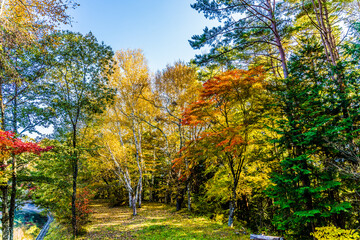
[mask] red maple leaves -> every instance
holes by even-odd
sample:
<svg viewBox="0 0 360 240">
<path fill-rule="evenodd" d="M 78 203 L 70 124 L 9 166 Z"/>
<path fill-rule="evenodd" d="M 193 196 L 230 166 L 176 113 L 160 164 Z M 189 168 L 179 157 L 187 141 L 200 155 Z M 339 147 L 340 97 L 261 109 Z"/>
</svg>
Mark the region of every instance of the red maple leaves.
<svg viewBox="0 0 360 240">
<path fill-rule="evenodd" d="M 26 152 L 33 153 L 39 155 L 43 152 L 50 151 L 53 147 L 49 146 L 44 148 L 40 146 L 36 143 L 28 142 L 24 142 L 20 139 L 15 137 L 15 133 L 14 133 L 10 131 L 1 131 L 0 129 L 0 150 L 3 156 L 4 155 L 8 153 L 9 153 L 13 155 L 17 155 Z"/>
</svg>

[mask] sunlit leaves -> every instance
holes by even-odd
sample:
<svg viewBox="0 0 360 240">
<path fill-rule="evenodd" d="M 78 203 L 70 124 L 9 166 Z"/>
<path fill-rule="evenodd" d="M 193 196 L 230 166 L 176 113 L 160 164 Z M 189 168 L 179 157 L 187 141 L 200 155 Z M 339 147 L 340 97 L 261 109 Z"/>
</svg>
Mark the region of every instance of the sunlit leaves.
<svg viewBox="0 0 360 240">
<path fill-rule="evenodd" d="M 0 184 L 4 184 L 9 176 L 9 172 L 7 171 L 9 166 L 7 163 L 10 158 L 23 153 L 31 153 L 40 155 L 43 151 L 44 152 L 50 151 L 53 147 L 48 147 L 42 148 L 39 144 L 31 142 L 25 142 L 19 138 L 15 136 L 15 133 L 8 131 L 4 131 L 0 130 L 0 170 L 1 168 L 0 175 Z"/>
<path fill-rule="evenodd" d="M 214 182 L 227 185 L 228 197 L 232 202 L 230 209 L 230 213 L 234 211 L 237 199 L 238 187 L 241 183 L 241 190 L 238 194 L 246 194 L 245 187 L 248 175 L 252 175 L 251 171 L 246 171 L 251 165 L 252 152 L 257 140 L 255 129 L 261 128 L 261 117 L 264 113 L 265 89 L 266 85 L 262 68 L 259 67 L 248 70 L 234 70 L 223 73 L 210 79 L 204 83 L 197 100 L 191 104 L 185 110 L 183 116 L 182 124 L 197 129 L 201 129 L 197 137 L 188 142 L 182 150 L 182 156 L 174 160 L 174 166 L 179 167 L 184 163 L 184 159 L 188 159 L 193 169 L 194 169 L 203 162 L 207 168 L 215 171 L 214 179 L 210 180 L 208 186 L 208 193 L 210 197 L 218 194 L 213 191 Z M 229 227 L 232 223 L 233 215 L 229 214 Z M 221 169 L 213 169 L 214 165 Z M 247 191 L 253 191 L 247 187 Z M 221 198 L 226 199 L 224 195 Z"/>
<path fill-rule="evenodd" d="M 5 156 L 7 152 L 11 155 L 17 155 L 26 152 L 37 154 L 40 154 L 41 152 L 48 151 L 52 149 L 52 147 L 48 147 L 44 148 L 39 145 L 36 143 L 28 142 L 24 142 L 19 138 L 15 137 L 15 133 L 7 131 L 1 131 L 0 129 L 0 152 Z"/>
</svg>

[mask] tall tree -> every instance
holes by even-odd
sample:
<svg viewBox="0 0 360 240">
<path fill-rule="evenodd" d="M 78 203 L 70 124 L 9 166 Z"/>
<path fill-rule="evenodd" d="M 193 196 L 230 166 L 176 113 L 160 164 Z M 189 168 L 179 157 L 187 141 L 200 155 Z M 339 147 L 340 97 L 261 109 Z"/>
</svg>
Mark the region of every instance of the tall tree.
<svg viewBox="0 0 360 240">
<path fill-rule="evenodd" d="M 228 226 L 233 226 L 237 200 L 237 190 L 241 173 L 248 162 L 248 152 L 254 138 L 254 134 L 263 113 L 264 89 L 264 76 L 260 67 L 246 71 L 244 70 L 235 70 L 226 72 L 207 81 L 204 85 L 198 101 L 194 102 L 190 107 L 185 110 L 183 124 L 192 126 L 201 125 L 210 125 L 197 141 L 205 141 L 209 147 L 206 150 L 208 159 L 210 163 L 219 162 L 227 166 L 227 170 L 232 177 L 231 186 L 231 198 L 229 210 Z"/>
<path fill-rule="evenodd" d="M 341 100 L 341 104 L 338 108 L 338 112 L 342 112 L 342 117 L 351 119 L 349 112 L 350 107 L 349 98 L 346 89 L 346 82 L 344 69 L 341 63 L 343 57 L 340 51 L 342 42 L 347 38 L 349 38 L 348 33 L 351 29 L 354 22 L 351 18 L 353 10 L 348 7 L 354 1 L 343 1 L 311 0 L 309 1 L 293 2 L 293 7 L 298 9 L 296 16 L 298 28 L 301 30 L 311 34 L 315 34 L 320 36 L 319 40 L 322 44 L 324 53 L 326 57 L 326 62 L 331 70 L 331 78 L 336 84 L 340 93 Z"/>
<path fill-rule="evenodd" d="M 344 218 L 351 207 L 350 203 L 339 196 L 344 187 L 338 172 L 330 162 L 340 158 L 339 154 L 327 144 L 340 136 L 345 135 L 349 122 L 339 117 L 338 107 L 341 106 L 341 100 L 340 93 L 331 78 L 332 72 L 326 65 L 327 58 L 317 41 L 305 41 L 302 48 L 291 57 L 289 67 L 291 74 L 289 78 L 284 80 L 284 88 L 279 91 L 277 97 L 283 112 L 291 112 L 292 114 L 278 121 L 278 132 L 280 136 L 281 150 L 285 150 L 280 163 L 282 170 L 274 172 L 272 180 L 275 184 L 271 187 L 269 192 L 275 200 L 275 205 L 278 207 L 274 222 L 278 229 L 285 231 L 295 238 L 311 239 L 310 233 L 315 231 L 315 227 L 320 227 L 331 223 L 339 227 L 345 228 Z"/>
<path fill-rule="evenodd" d="M 190 103 L 196 99 L 200 87 L 200 83 L 197 79 L 195 68 L 187 65 L 181 62 L 177 62 L 173 65 L 169 65 L 162 71 L 157 73 L 155 77 L 153 105 L 163 114 L 161 118 L 162 122 L 174 127 L 169 128 L 168 135 L 176 136 L 177 139 L 173 144 L 172 148 L 178 151 L 171 151 L 167 150 L 171 159 L 177 158 L 189 137 L 189 131 L 181 124 L 182 120 L 182 116 L 181 116 L 183 109 L 190 105 Z M 176 188 L 176 200 L 177 210 L 180 210 L 184 198 L 182 186 L 180 178 L 181 174 L 181 170 L 177 169 L 175 179 L 177 187 Z M 191 210 L 191 183 L 190 178 L 186 178 L 187 204 L 188 210 Z M 176 130 L 172 133 L 171 129 Z M 168 177 L 170 178 L 171 169 Z M 186 158 L 185 160 L 187 166 L 188 166 Z M 169 161 L 169 167 L 171 165 Z"/>
<path fill-rule="evenodd" d="M 71 206 L 72 206 L 72 223 L 73 235 L 76 236 L 78 232 L 76 213 L 77 183 L 79 160 L 81 153 L 79 134 L 79 129 L 86 126 L 91 120 L 93 115 L 101 113 L 111 101 L 113 97 L 113 90 L 109 88 L 107 76 L 112 66 L 112 59 L 113 53 L 110 47 L 103 44 L 99 44 L 94 36 L 90 33 L 84 36 L 78 33 L 65 31 L 56 33 L 51 37 L 55 40 L 55 44 L 50 46 L 47 50 L 53 57 L 53 66 L 43 79 L 41 87 L 41 94 L 39 97 L 39 101 L 50 108 L 57 114 L 53 121 L 53 125 L 56 133 L 70 133 L 72 152 L 70 160 L 72 164 L 73 186 Z"/>
<path fill-rule="evenodd" d="M 149 111 L 149 104 L 139 97 L 143 94 L 147 95 L 150 91 L 148 68 L 144 57 L 141 50 L 129 50 L 125 51 L 117 51 L 114 59 L 115 63 L 114 72 L 110 77 L 112 86 L 117 89 L 114 105 L 108 109 L 105 117 L 107 124 L 102 131 L 104 148 L 107 150 L 103 153 L 105 160 L 113 162 L 115 167 L 115 172 L 127 190 L 129 195 L 129 204 L 133 209 L 133 215 L 137 215 L 136 208 L 137 202 L 141 208 L 141 203 L 143 183 L 143 177 L 145 165 L 142 146 L 144 129 L 140 116 L 145 116 Z M 126 155 L 134 155 L 132 157 Z"/>
<path fill-rule="evenodd" d="M 75 2 L 71 0 L 67 1 L 59 0 L 46 1 L 40 0 L 25 1 L 17 0 L 1 0 L 0 5 L 0 98 L 1 129 L 5 130 L 10 126 L 16 133 L 19 127 L 28 130 L 34 130 L 33 119 L 36 108 L 28 101 L 22 102 L 25 100 L 24 95 L 30 92 L 29 86 L 40 77 L 44 69 L 38 60 L 44 56 L 39 58 L 40 54 L 34 54 L 41 49 L 40 39 L 50 30 L 60 23 L 66 24 L 70 22 L 70 18 L 66 10 L 70 7 L 76 7 Z M 13 239 L 13 217 L 15 209 L 16 185 L 16 158 L 12 158 L 12 169 L 13 173 L 11 181 L 12 185 L 10 205 L 10 210 L 6 210 L 8 198 L 8 190 L 9 186 L 3 185 L 2 189 L 2 210 L 5 214 L 1 218 L 7 218 L 6 213 L 9 212 L 10 216 L 10 234 L 9 238 Z M 22 109 L 25 104 L 27 109 L 32 108 L 32 112 L 28 115 L 19 109 Z M 24 126 L 20 120 L 24 115 L 27 123 Z"/>
</svg>

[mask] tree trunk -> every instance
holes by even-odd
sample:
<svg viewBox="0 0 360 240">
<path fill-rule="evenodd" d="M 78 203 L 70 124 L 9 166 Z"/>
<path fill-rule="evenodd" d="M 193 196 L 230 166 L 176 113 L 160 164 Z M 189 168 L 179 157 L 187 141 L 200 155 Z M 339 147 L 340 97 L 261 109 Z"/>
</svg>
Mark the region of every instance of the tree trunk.
<svg viewBox="0 0 360 240">
<path fill-rule="evenodd" d="M 1 127 L 3 131 L 6 131 L 5 126 L 6 126 L 5 123 L 5 108 L 3 96 L 3 80 L 0 76 L 0 103 L 1 119 Z"/>
<path fill-rule="evenodd" d="M 181 210 L 182 204 L 184 199 L 183 198 L 182 194 L 179 194 L 179 195 L 176 200 L 176 211 L 177 211 Z"/>
<path fill-rule="evenodd" d="M 188 176 L 187 181 L 186 190 L 187 188 L 187 202 L 188 210 L 191 211 L 191 193 L 190 180 L 190 176 Z M 187 158 L 185 158 L 186 170 L 189 174 L 189 163 Z"/>
<path fill-rule="evenodd" d="M 78 158 L 76 150 L 76 126 L 74 126 L 73 129 L 73 154 L 72 158 L 73 164 L 73 189 L 71 205 L 72 205 L 72 224 L 73 236 L 76 237 L 77 235 L 78 230 L 77 227 L 76 208 L 76 196 L 77 186 L 78 166 Z"/>
<path fill-rule="evenodd" d="M 13 132 L 17 134 L 17 125 L 18 119 L 17 121 L 18 111 L 18 103 L 17 99 L 18 93 L 18 84 L 19 83 L 15 82 L 14 87 L 15 88 L 14 92 L 13 109 Z"/>
<path fill-rule="evenodd" d="M 139 181 L 137 185 L 136 190 L 135 204 L 136 204 L 139 199 L 139 205 L 140 207 L 141 205 L 141 201 L 142 181 L 142 163 L 141 142 L 141 136 L 140 131 L 139 129 L 139 134 L 137 137 L 135 126 L 136 121 L 133 118 L 133 124 L 132 128 L 134 141 L 135 142 L 136 158 L 137 165 L 139 172 Z M 134 113 L 131 114 L 134 116 Z"/>
<path fill-rule="evenodd" d="M 234 186 L 233 189 L 232 198 L 230 202 L 229 209 L 229 214 L 228 225 L 229 227 L 233 227 L 234 218 L 236 206 L 236 197 L 237 199 L 236 192 L 236 186 Z"/>
<path fill-rule="evenodd" d="M 130 191 L 128 192 L 129 198 L 129 206 L 131 209 L 133 205 L 132 200 L 132 196 Z"/>
<path fill-rule="evenodd" d="M 187 200 L 188 210 L 191 211 L 191 194 L 190 181 L 188 181 L 187 186 Z"/>
<path fill-rule="evenodd" d="M 165 204 L 168 204 L 169 202 L 169 198 L 168 200 L 169 196 L 169 192 L 170 182 L 171 173 L 171 169 L 170 168 L 168 175 L 168 177 L 166 183 L 166 187 L 164 200 Z M 171 203 L 171 198 L 170 201 Z"/>
<path fill-rule="evenodd" d="M 277 29 L 276 21 L 271 5 L 272 7 L 271 1 L 269 0 L 267 0 L 268 8 L 268 16 L 271 20 L 271 28 L 274 35 L 275 41 L 280 55 L 282 68 L 283 70 L 284 78 L 288 78 L 288 73 L 286 56 L 282 43 L 280 35 Z"/>
<path fill-rule="evenodd" d="M 183 189 L 182 189 L 180 180 L 179 180 L 181 176 L 181 171 L 180 169 L 176 177 L 177 188 L 176 203 L 176 211 L 177 211 L 181 210 L 183 201 L 184 201 L 184 194 Z M 181 157 L 181 150 L 183 146 L 183 134 L 182 127 L 180 119 L 178 124 L 179 134 L 179 153 L 180 151 L 179 157 Z M 187 163 L 187 160 L 186 161 Z"/>
<path fill-rule="evenodd" d="M 9 219 L 9 224 L 10 240 L 13 240 L 14 228 L 14 224 L 16 203 L 17 183 L 17 160 L 14 155 L 13 157 L 12 168 L 12 186 L 10 202 Z M 17 134 L 17 111 L 18 103 L 17 105 L 18 85 L 16 81 L 15 83 L 15 93 L 13 109 L 13 132 Z"/>
<path fill-rule="evenodd" d="M 2 195 L 2 220 L 1 218 L 2 226 L 2 239 L 5 240 L 9 240 L 9 221 L 8 202 L 8 186 L 6 185 L 1 187 Z"/>
<path fill-rule="evenodd" d="M 180 189 L 180 186 L 178 186 L 177 194 L 176 199 L 176 211 L 177 211 L 181 210 L 183 201 L 184 201 L 184 191 Z"/>
<path fill-rule="evenodd" d="M 150 185 L 150 190 L 149 188 L 150 192 L 149 201 L 152 202 L 154 201 L 153 190 L 154 192 L 154 176 L 155 170 L 154 172 L 156 160 L 156 150 L 154 146 L 153 157 L 153 162 L 152 166 L 153 170 L 152 171 Z"/>
<path fill-rule="evenodd" d="M 9 219 L 9 235 L 10 233 L 9 239 L 12 240 L 13 240 L 14 226 L 15 213 L 16 203 L 17 182 L 17 174 L 16 167 L 17 169 L 17 164 L 15 156 L 13 156 L 13 161 L 12 165 L 13 169 L 12 174 L 12 186 L 10 202 Z"/>
<path fill-rule="evenodd" d="M 327 4 L 326 0 L 320 1 L 312 0 L 312 4 L 314 12 L 316 17 L 317 23 L 317 28 L 320 34 L 323 47 L 324 47 L 327 58 L 328 63 L 332 65 L 336 69 L 339 59 L 339 53 L 337 48 L 332 26 L 331 25 L 329 18 L 328 4 Z M 332 79 L 337 82 L 337 86 L 341 95 L 340 96 L 341 103 L 340 105 L 342 113 L 344 118 L 349 118 L 349 113 L 348 109 L 350 108 L 349 103 L 346 97 L 346 92 L 344 80 L 344 72 L 339 72 L 335 70 L 332 70 Z"/>
<path fill-rule="evenodd" d="M 139 191 L 138 198 L 139 196 L 138 203 L 138 207 L 141 208 L 142 200 L 142 178 L 138 181 L 140 181 L 139 186 Z"/>
<path fill-rule="evenodd" d="M 143 182 L 143 171 L 147 171 L 145 169 L 145 164 L 143 159 L 142 148 L 142 128 L 141 124 L 139 124 L 138 135 L 138 148 L 140 164 L 139 172 L 140 176 L 138 186 L 139 184 L 138 193 L 138 208 L 141 208 L 142 204 L 142 200 Z M 146 172 L 145 173 L 146 175 Z"/>
<path fill-rule="evenodd" d="M 73 168 L 73 187 L 72 202 L 72 221 L 73 235 L 76 236 L 77 236 L 77 227 L 76 210 L 76 198 L 77 184 L 78 166 L 77 159 L 74 159 Z"/>
<path fill-rule="evenodd" d="M 133 194 L 132 197 L 132 202 L 133 216 L 136 216 L 137 215 L 136 204 L 136 196 L 135 195 L 137 194 Z"/>
<path fill-rule="evenodd" d="M 154 190 L 154 172 L 151 177 L 151 181 L 150 194 L 149 198 L 150 202 L 153 202 L 154 200 L 154 192 L 153 194 Z"/>
<path fill-rule="evenodd" d="M 5 181 L 0 183 L 2 186 L 1 185 L 2 199 L 2 216 L 1 220 L 2 224 L 2 239 L 4 240 L 8 240 L 9 238 L 9 227 L 8 196 L 8 183 L 9 182 Z M 1 126 L 1 130 L 5 131 L 5 109 L 3 97 L 3 80 L 0 76 L 0 102 Z M 7 165 L 7 161 L 5 159 L 2 165 L 6 166 Z M 4 171 L 6 167 L 1 167 L 1 170 Z"/>
<path fill-rule="evenodd" d="M 233 227 L 234 218 L 235 208 L 235 202 L 233 199 L 231 202 L 230 200 L 229 213 L 228 226 L 231 227 Z"/>
</svg>

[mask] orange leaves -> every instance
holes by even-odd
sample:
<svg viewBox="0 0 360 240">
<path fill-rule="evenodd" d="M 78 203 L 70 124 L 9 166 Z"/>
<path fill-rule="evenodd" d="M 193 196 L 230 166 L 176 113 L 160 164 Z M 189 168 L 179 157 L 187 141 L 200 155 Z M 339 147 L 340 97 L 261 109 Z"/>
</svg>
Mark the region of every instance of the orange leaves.
<svg viewBox="0 0 360 240">
<path fill-rule="evenodd" d="M 179 167 L 183 164 L 184 158 L 185 157 L 178 157 L 180 158 L 176 158 L 173 160 L 172 161 L 173 165 L 172 163 L 172 168 L 174 169 L 181 168 Z"/>
<path fill-rule="evenodd" d="M 184 110 L 182 124 L 194 127 L 200 125 L 203 131 L 193 145 L 201 145 L 209 156 L 219 156 L 225 153 L 230 153 L 235 156 L 240 155 L 246 148 L 250 141 L 248 138 L 250 132 L 258 116 L 258 112 L 261 111 L 261 102 L 265 92 L 265 78 L 264 73 L 261 67 L 256 67 L 249 70 L 237 70 L 228 71 L 210 79 L 204 83 L 197 100 Z M 180 158 L 175 161 L 180 164 Z M 186 151 L 193 151 L 189 147 Z"/>
<path fill-rule="evenodd" d="M 262 67 L 258 67 L 250 70 L 240 70 L 238 69 L 226 72 L 213 78 L 209 80 L 203 84 L 203 90 L 200 96 L 203 99 L 207 99 L 217 97 L 225 97 L 236 98 L 239 96 L 235 96 L 239 93 L 245 93 L 245 91 L 252 87 L 258 87 L 263 85 L 264 77 Z"/>
<path fill-rule="evenodd" d="M 239 135 L 236 135 L 235 137 L 234 135 L 232 139 L 228 141 L 228 145 L 224 145 L 225 147 L 223 151 L 226 152 L 231 152 L 235 150 L 236 152 L 235 147 L 247 144 L 249 144 L 243 140 Z"/>
<path fill-rule="evenodd" d="M 204 123 L 207 117 L 204 111 L 206 108 L 210 106 L 210 101 L 199 100 L 189 105 L 189 107 L 185 109 L 183 114 L 182 123 L 184 125 L 189 125 L 196 126 L 196 125 Z"/>
<path fill-rule="evenodd" d="M 184 174 L 188 174 L 192 170 L 192 166 L 201 162 L 212 165 L 221 162 L 229 162 L 240 164 L 248 150 L 248 145 L 252 143 L 252 136 L 253 132 L 258 126 L 259 113 L 263 112 L 263 106 L 262 102 L 266 101 L 265 82 L 264 72 L 260 66 L 249 70 L 234 70 L 223 73 L 206 81 L 203 85 L 196 100 L 192 103 L 184 110 L 181 124 L 192 127 L 195 132 L 199 132 L 193 140 L 186 143 L 186 147 L 181 150 L 181 157 L 177 158 L 173 160 L 173 168 L 180 169 L 185 166 L 190 170 Z"/>
<path fill-rule="evenodd" d="M 230 142 L 230 139 L 226 139 L 222 141 L 215 146 L 220 147 L 226 145 Z"/>
<path fill-rule="evenodd" d="M 233 128 L 229 127 L 230 128 L 226 128 L 221 131 L 217 132 L 206 132 L 202 133 L 201 138 L 198 140 L 206 141 L 210 143 L 216 147 L 218 149 L 213 149 L 215 150 L 223 152 L 233 152 L 233 153 L 237 152 L 238 148 L 244 145 L 248 144 L 240 134 L 241 134 L 241 129 L 237 128 Z"/>
<path fill-rule="evenodd" d="M 241 70 L 237 69 L 223 73 L 211 79 L 204 83 L 197 100 L 184 110 L 182 122 L 183 125 L 195 126 L 201 124 L 217 121 L 221 124 L 221 121 L 226 121 L 231 113 L 232 109 L 238 106 L 238 104 L 243 104 L 249 99 L 264 89 L 265 84 L 263 71 L 261 67 L 257 67 L 249 70 Z M 227 119 L 219 119 L 218 116 Z"/>
</svg>

